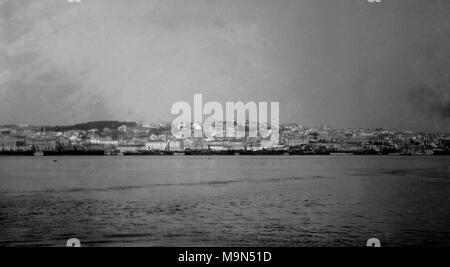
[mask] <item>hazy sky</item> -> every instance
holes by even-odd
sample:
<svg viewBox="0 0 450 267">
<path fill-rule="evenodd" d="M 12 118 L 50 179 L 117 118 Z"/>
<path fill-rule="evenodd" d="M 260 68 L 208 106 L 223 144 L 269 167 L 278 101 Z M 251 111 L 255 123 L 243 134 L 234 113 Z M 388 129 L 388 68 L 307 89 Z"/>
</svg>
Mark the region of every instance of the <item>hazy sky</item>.
<svg viewBox="0 0 450 267">
<path fill-rule="evenodd" d="M 171 105 L 177 101 L 193 102 L 193 93 L 203 93 L 205 101 L 280 101 L 280 121 L 300 122 L 309 125 L 326 124 L 341 127 L 378 127 L 450 130 L 450 0 L 385 0 L 379 4 L 371 4 L 364 0 L 223 0 L 84 0 L 78 4 L 72 4 L 65 0 L 0 0 L 0 123 L 67 124 L 92 120 L 112 120 L 169 121 L 175 117 L 170 114 Z"/>
</svg>

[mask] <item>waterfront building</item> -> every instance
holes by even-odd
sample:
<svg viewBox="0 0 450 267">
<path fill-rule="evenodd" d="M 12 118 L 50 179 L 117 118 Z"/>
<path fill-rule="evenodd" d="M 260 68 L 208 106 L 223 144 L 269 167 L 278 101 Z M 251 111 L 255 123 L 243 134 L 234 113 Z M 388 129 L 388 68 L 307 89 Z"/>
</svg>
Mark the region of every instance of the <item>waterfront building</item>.
<svg viewBox="0 0 450 267">
<path fill-rule="evenodd" d="M 164 151 L 168 149 L 168 142 L 162 141 L 155 141 L 151 140 L 151 141 L 146 142 L 145 146 L 146 148 L 146 150 L 153 151 Z"/>
<path fill-rule="evenodd" d="M 42 151 L 55 151 L 56 149 L 56 139 L 53 137 L 43 136 L 40 136 L 29 139 L 27 141 L 35 150 Z"/>
<path fill-rule="evenodd" d="M 112 137 L 107 136 L 105 137 L 99 137 L 90 139 L 89 143 L 92 144 L 96 144 L 105 146 L 109 146 L 116 147 L 119 145 L 119 141 L 117 140 L 112 140 Z"/>
<path fill-rule="evenodd" d="M 177 152 L 182 151 L 184 150 L 183 143 L 182 141 L 178 140 L 170 140 L 168 143 L 169 149 L 170 151 L 174 151 Z"/>
<path fill-rule="evenodd" d="M 228 144 L 232 151 L 233 150 L 246 150 L 246 147 L 244 143 L 239 141 L 235 141 L 233 142 L 228 142 Z"/>
<path fill-rule="evenodd" d="M 4 150 L 8 151 L 15 150 L 22 150 L 27 149 L 27 146 L 25 138 L 10 136 L 3 136 L 1 137 L 0 138 L 0 150 Z"/>
<path fill-rule="evenodd" d="M 450 137 L 441 137 L 439 141 L 440 145 L 445 146 L 450 146 Z"/>
<path fill-rule="evenodd" d="M 309 139 L 306 135 L 304 138 L 292 139 L 288 139 L 290 138 L 285 139 L 285 144 L 289 147 L 295 147 L 305 145 L 309 143 Z"/>
<path fill-rule="evenodd" d="M 226 151 L 231 149 L 230 145 L 226 145 L 226 143 L 222 142 L 207 142 L 206 141 L 205 146 L 207 146 L 207 149 L 213 151 Z"/>
<path fill-rule="evenodd" d="M 12 135 L 13 133 L 11 129 L 0 129 L 0 135 L 4 135 L 4 136 L 8 135 Z"/>
</svg>

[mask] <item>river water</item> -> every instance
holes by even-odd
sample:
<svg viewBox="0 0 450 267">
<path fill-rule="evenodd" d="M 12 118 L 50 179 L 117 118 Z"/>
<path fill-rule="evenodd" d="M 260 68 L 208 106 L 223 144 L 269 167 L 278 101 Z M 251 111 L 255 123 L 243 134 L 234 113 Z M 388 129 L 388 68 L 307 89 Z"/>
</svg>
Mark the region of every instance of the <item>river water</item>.
<svg viewBox="0 0 450 267">
<path fill-rule="evenodd" d="M 354 156 L 192 156 L 151 157 L 0 157 L 0 246 L 65 246 L 66 240 L 73 237 L 80 239 L 83 246 L 364 246 L 368 238 L 376 237 L 381 240 L 383 246 L 450 246 L 450 157 Z"/>
</svg>

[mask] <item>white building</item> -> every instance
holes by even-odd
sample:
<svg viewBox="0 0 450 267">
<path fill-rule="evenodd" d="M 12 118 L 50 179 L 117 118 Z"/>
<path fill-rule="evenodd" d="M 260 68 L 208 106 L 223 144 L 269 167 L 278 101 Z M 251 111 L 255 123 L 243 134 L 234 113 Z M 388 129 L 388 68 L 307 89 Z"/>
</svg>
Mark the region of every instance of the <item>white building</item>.
<svg viewBox="0 0 450 267">
<path fill-rule="evenodd" d="M 168 142 L 160 141 L 148 141 L 145 146 L 147 150 L 154 151 L 163 151 L 167 150 L 168 146 Z"/>
<path fill-rule="evenodd" d="M 183 143 L 182 141 L 176 140 L 170 140 L 168 144 L 170 152 L 171 151 L 182 151 L 184 150 Z"/>
</svg>

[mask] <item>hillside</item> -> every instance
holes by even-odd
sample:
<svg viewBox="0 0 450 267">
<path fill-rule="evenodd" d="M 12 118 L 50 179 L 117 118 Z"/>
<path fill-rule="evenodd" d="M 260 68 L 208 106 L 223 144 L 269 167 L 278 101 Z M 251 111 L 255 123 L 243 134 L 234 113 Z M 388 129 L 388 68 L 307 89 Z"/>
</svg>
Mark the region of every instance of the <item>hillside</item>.
<svg viewBox="0 0 450 267">
<path fill-rule="evenodd" d="M 112 130 L 116 129 L 121 126 L 125 125 L 128 127 L 136 127 L 138 123 L 134 122 L 130 122 L 110 121 L 95 121 L 93 122 L 89 122 L 66 126 L 56 126 L 46 127 L 46 130 L 51 131 L 57 131 L 59 132 L 73 130 L 81 130 L 88 131 L 86 130 L 96 129 L 101 130 L 105 128 L 108 128 Z"/>
</svg>

